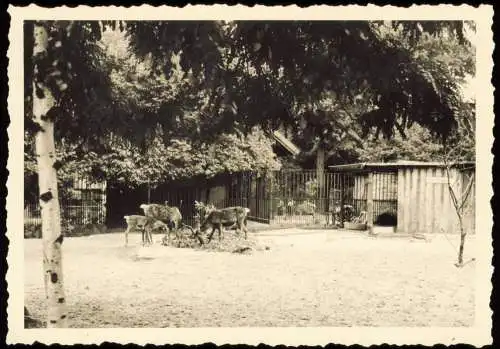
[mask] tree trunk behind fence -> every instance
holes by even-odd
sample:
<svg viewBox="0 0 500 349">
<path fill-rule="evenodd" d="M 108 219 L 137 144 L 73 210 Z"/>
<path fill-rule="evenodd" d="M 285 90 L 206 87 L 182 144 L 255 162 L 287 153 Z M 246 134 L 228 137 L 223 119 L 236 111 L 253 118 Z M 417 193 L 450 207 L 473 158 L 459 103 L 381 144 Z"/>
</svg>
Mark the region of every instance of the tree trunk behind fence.
<svg viewBox="0 0 500 349">
<path fill-rule="evenodd" d="M 53 96 L 43 81 L 36 81 L 37 71 L 40 67 L 36 63 L 38 58 L 47 55 L 48 41 L 48 33 L 45 27 L 35 24 L 34 29 L 34 48 L 33 53 L 35 60 L 35 80 L 33 84 L 33 113 L 35 121 L 42 129 L 36 133 L 36 146 L 42 227 L 43 249 L 43 261 L 44 279 L 47 303 L 47 327 L 67 327 L 67 321 L 66 302 L 63 283 L 62 256 L 61 246 L 63 238 L 61 230 L 61 222 L 57 183 L 57 174 L 54 166 L 55 160 L 54 121 L 46 116 L 55 103 Z M 37 96 L 37 90 L 43 92 Z"/>
<path fill-rule="evenodd" d="M 323 147 L 319 146 L 317 151 L 316 158 L 316 172 L 318 188 L 318 193 L 317 191 L 318 199 L 318 203 L 317 208 L 318 212 L 323 213 L 325 206 L 324 200 L 325 178 L 324 172 L 325 162 L 325 151 Z"/>
</svg>

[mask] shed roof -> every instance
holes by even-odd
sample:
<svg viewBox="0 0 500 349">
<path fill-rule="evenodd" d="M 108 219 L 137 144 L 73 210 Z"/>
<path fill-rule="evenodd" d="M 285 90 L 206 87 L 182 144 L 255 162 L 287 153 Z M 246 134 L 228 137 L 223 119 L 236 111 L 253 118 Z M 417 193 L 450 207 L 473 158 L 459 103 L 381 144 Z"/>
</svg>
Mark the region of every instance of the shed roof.
<svg viewBox="0 0 500 349">
<path fill-rule="evenodd" d="M 279 143 L 289 152 L 294 156 L 298 155 L 301 151 L 296 145 L 287 138 L 280 132 L 279 131 L 275 131 L 272 133 L 272 137 Z"/>
<path fill-rule="evenodd" d="M 445 167 L 445 164 L 441 162 L 435 162 L 413 161 L 402 160 L 388 163 L 380 162 L 369 162 L 359 163 L 340 165 L 332 165 L 328 167 L 335 171 L 343 172 L 352 171 L 367 171 L 380 169 L 391 170 L 396 170 L 400 168 L 419 167 L 417 168 L 434 167 L 438 167 L 442 168 Z M 462 168 L 475 168 L 475 162 L 467 161 L 454 163 L 452 166 Z"/>
</svg>

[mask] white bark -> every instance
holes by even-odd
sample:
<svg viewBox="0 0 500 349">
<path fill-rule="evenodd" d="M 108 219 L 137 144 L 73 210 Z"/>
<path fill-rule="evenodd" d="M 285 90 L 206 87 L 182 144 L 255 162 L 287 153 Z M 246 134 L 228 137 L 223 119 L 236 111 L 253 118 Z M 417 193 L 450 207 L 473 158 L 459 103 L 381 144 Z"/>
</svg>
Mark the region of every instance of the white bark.
<svg viewBox="0 0 500 349">
<path fill-rule="evenodd" d="M 39 124 L 42 130 L 36 133 L 36 149 L 42 225 L 43 255 L 43 264 L 45 288 L 47 301 L 47 327 L 54 328 L 67 327 L 67 317 L 66 302 L 63 283 L 62 254 L 61 247 L 62 241 L 60 211 L 57 183 L 57 174 L 54 166 L 55 160 L 54 121 L 43 118 L 54 105 L 54 97 L 46 86 L 40 81 L 33 81 L 33 109 L 34 121 Z M 46 54 L 48 43 L 48 34 L 45 27 L 34 24 L 34 56 Z M 39 98 L 36 92 L 40 88 L 43 92 L 43 97 Z M 35 62 L 35 71 L 39 69 Z"/>
</svg>

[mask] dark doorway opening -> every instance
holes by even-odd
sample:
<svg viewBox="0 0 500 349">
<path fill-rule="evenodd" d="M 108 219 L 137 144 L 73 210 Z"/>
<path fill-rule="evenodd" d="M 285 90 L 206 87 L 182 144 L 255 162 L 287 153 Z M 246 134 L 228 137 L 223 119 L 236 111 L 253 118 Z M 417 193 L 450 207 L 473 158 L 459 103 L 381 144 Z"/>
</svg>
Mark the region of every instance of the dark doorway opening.
<svg viewBox="0 0 500 349">
<path fill-rule="evenodd" d="M 389 212 L 384 212 L 377 216 L 376 220 L 375 220 L 374 224 L 380 226 L 397 226 L 397 216 L 395 213 Z"/>
</svg>

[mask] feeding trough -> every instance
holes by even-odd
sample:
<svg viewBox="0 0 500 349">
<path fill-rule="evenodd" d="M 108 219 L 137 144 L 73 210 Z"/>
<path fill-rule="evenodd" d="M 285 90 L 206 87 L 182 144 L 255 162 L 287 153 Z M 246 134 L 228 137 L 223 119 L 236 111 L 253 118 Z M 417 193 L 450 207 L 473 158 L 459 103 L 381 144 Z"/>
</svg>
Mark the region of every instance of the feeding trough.
<svg viewBox="0 0 500 349">
<path fill-rule="evenodd" d="M 344 222 L 344 228 L 346 229 L 363 231 L 367 229 L 366 211 L 362 211 L 359 216 L 353 218 L 352 221 L 348 221 Z"/>
<path fill-rule="evenodd" d="M 363 231 L 367 229 L 367 225 L 368 224 L 364 223 L 345 222 L 344 223 L 344 227 L 345 229 L 354 230 L 358 230 Z"/>
</svg>

